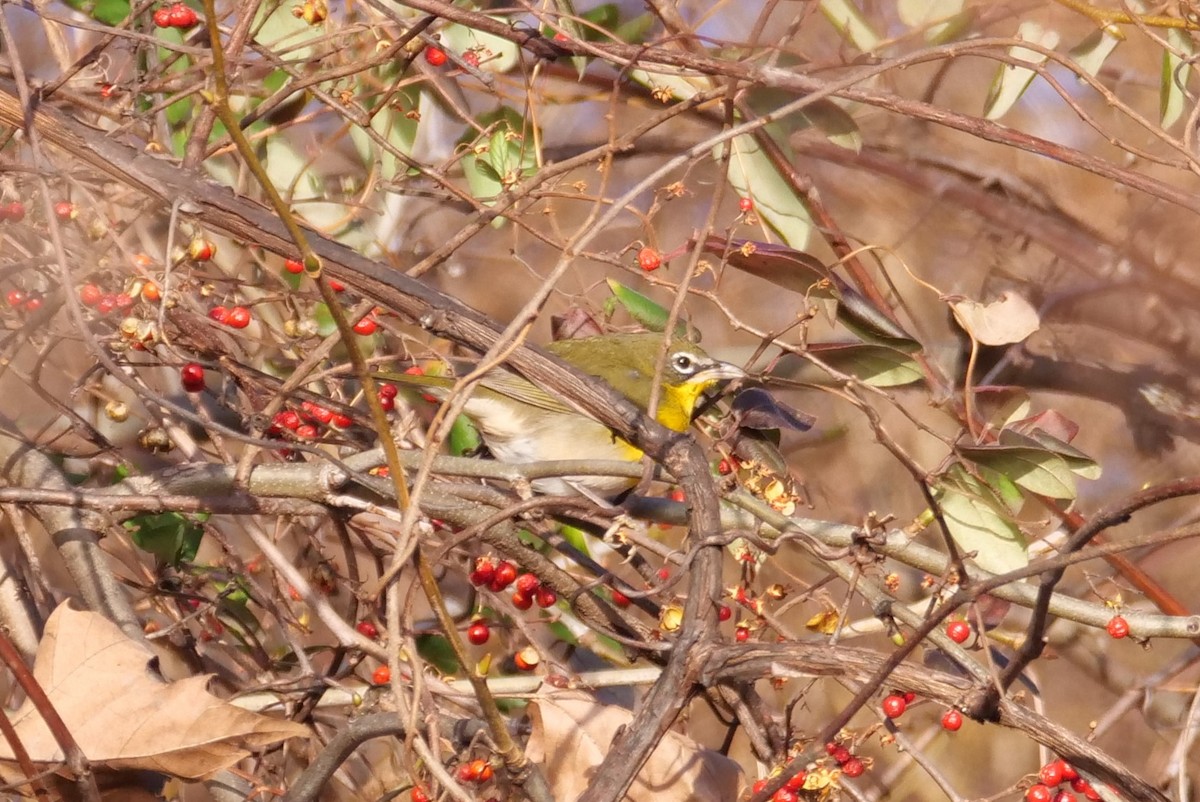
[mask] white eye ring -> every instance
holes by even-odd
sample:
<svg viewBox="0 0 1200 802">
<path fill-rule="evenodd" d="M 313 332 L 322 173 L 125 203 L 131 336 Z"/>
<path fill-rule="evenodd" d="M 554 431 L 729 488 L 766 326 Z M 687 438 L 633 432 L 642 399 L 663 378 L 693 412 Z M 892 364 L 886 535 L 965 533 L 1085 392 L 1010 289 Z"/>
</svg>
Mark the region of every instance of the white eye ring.
<svg viewBox="0 0 1200 802">
<path fill-rule="evenodd" d="M 690 374 L 695 372 L 696 368 L 696 361 L 694 357 L 687 353 L 681 352 L 676 354 L 672 358 L 672 363 L 675 369 L 682 374 Z"/>
</svg>

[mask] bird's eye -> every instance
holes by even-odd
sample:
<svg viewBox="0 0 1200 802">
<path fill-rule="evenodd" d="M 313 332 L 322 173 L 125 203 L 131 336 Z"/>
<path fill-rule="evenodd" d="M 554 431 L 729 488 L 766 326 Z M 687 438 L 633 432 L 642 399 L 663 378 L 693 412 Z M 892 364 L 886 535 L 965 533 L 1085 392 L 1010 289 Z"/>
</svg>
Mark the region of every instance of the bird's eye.
<svg viewBox="0 0 1200 802">
<path fill-rule="evenodd" d="M 680 373 L 685 375 L 694 372 L 696 366 L 694 358 L 690 354 L 684 353 L 677 353 L 672 358 L 672 363 L 675 369 Z"/>
</svg>

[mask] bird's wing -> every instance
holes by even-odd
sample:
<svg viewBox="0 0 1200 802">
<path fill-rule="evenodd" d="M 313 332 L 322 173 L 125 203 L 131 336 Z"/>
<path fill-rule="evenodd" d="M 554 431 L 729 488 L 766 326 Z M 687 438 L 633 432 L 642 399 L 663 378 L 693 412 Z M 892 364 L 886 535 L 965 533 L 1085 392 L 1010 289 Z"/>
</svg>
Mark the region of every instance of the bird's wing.
<svg viewBox="0 0 1200 802">
<path fill-rule="evenodd" d="M 498 369 L 488 373 L 480 383 L 480 388 L 475 391 L 513 399 L 531 406 L 556 413 L 571 412 L 570 408 L 552 395 L 526 380 L 510 372 Z M 382 371 L 374 374 L 379 379 L 390 382 L 430 390 L 433 395 L 444 398 L 458 380 L 453 377 L 418 375 Z"/>
</svg>

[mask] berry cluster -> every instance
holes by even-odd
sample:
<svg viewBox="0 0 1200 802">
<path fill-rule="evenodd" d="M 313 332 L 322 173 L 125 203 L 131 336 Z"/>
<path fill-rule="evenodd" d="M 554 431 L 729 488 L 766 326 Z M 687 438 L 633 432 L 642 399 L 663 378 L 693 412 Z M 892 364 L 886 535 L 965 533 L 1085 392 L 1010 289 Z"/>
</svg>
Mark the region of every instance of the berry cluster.
<svg viewBox="0 0 1200 802">
<path fill-rule="evenodd" d="M 484 759 L 479 758 L 461 763 L 456 773 L 459 782 L 481 785 L 486 783 L 493 778 L 494 772 L 490 763 Z"/>
<path fill-rule="evenodd" d="M 135 304 L 135 299 L 128 293 L 107 293 L 95 284 L 89 283 L 81 286 L 78 291 L 78 299 L 84 306 L 95 309 L 101 316 L 105 316 L 115 311 L 125 312 Z"/>
<path fill-rule="evenodd" d="M 210 309 L 208 316 L 213 320 L 223 325 L 236 329 L 243 329 L 250 325 L 252 318 L 251 312 L 246 307 L 236 306 L 229 308 L 219 305 Z"/>
<path fill-rule="evenodd" d="M 158 8 L 153 14 L 153 23 L 160 28 L 167 28 L 171 27 L 181 29 L 190 28 L 198 22 L 199 18 L 196 11 L 182 2 L 177 2 L 171 5 Z"/>
<path fill-rule="evenodd" d="M 282 410 L 274 415 L 271 426 L 266 431 L 267 437 L 280 437 L 290 430 L 296 438 L 303 440 L 316 439 L 319 435 L 318 425 L 338 429 L 345 429 L 353 425 L 353 420 L 349 417 L 309 401 L 303 401 L 298 412 L 290 409 Z"/>
<path fill-rule="evenodd" d="M 1025 798 L 1028 802 L 1077 802 L 1077 796 L 1065 790 L 1061 790 L 1056 793 L 1054 789 L 1065 783 L 1069 784 L 1072 791 L 1083 795 L 1088 802 L 1100 802 L 1101 797 L 1087 780 L 1079 776 L 1076 770 L 1060 758 L 1045 765 L 1039 770 L 1038 781 L 1026 791 Z"/>
<path fill-rule="evenodd" d="M 7 292 L 5 297 L 7 305 L 11 308 L 20 310 L 26 313 L 32 313 L 37 311 L 43 306 L 43 299 L 41 295 L 36 293 L 27 293 L 20 289 L 12 289 Z"/>
<path fill-rule="evenodd" d="M 853 778 L 861 776 L 865 772 L 866 767 L 863 761 L 852 753 L 848 748 L 836 742 L 828 742 L 826 746 L 826 752 L 838 763 L 844 776 Z"/>
<path fill-rule="evenodd" d="M 802 790 L 807 779 L 807 771 L 801 770 L 786 781 L 785 785 L 774 793 L 771 798 L 772 802 L 799 802 L 798 792 Z M 760 779 L 753 784 L 751 793 L 756 794 L 763 790 L 768 783 L 768 779 Z"/>
<path fill-rule="evenodd" d="M 531 573 L 518 574 L 516 566 L 506 560 L 496 562 L 489 556 L 478 557 L 469 577 L 472 584 L 478 587 L 487 586 L 492 592 L 500 593 L 512 585 L 516 586 L 510 600 L 519 610 L 529 610 L 535 603 L 542 608 L 549 608 L 557 603 L 558 597 L 554 590 L 544 585 L 538 577 Z"/>
</svg>

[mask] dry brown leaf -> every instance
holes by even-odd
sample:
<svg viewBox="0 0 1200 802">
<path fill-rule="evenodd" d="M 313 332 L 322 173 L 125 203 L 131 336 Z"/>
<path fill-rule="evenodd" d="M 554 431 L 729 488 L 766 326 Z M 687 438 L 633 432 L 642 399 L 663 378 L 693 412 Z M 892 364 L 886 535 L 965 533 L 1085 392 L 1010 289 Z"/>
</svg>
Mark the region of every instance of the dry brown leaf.
<svg viewBox="0 0 1200 802">
<path fill-rule="evenodd" d="M 995 301 L 985 304 L 961 297 L 948 300 L 956 319 L 965 331 L 981 344 L 993 346 L 1006 345 L 1021 342 L 1039 329 L 1040 323 L 1037 311 L 1027 300 L 1013 292 L 1005 291 Z"/>
<path fill-rule="evenodd" d="M 543 695 L 528 705 L 533 727 L 526 755 L 541 767 L 557 800 L 568 802 L 576 799 L 592 784 L 595 768 L 600 764 L 620 729 L 632 722 L 632 714 L 624 708 L 600 705 L 584 694 L 555 692 Z M 668 732 L 651 755 L 624 799 L 630 802 L 727 802 L 740 796 L 741 770 L 736 762 L 675 732 Z"/>
<path fill-rule="evenodd" d="M 90 763 L 97 768 L 146 769 L 188 779 L 201 779 L 230 766 L 249 755 L 249 751 L 290 738 L 310 735 L 306 727 L 239 709 L 206 692 L 207 677 L 193 677 L 173 683 L 163 682 L 149 666 L 154 653 L 126 636 L 101 614 L 72 610 L 65 602 L 51 615 L 35 658 L 33 673 Z M 19 737 L 36 764 L 51 765 L 62 763 L 63 753 L 33 705 L 27 700 L 12 718 Z M 0 740 L 0 773 L 10 780 L 17 770 L 10 747 Z"/>
</svg>

